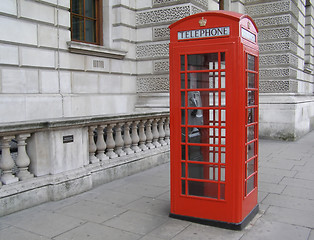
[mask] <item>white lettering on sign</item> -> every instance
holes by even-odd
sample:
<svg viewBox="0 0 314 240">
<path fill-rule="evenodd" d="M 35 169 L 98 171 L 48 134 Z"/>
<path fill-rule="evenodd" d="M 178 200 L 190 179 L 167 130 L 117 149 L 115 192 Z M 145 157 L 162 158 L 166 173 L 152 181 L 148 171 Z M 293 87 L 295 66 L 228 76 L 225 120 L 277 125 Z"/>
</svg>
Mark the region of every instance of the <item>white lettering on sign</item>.
<svg viewBox="0 0 314 240">
<path fill-rule="evenodd" d="M 250 41 L 255 42 L 256 42 L 256 35 L 243 28 L 241 30 L 242 37 Z"/>
<path fill-rule="evenodd" d="M 205 38 L 222 36 L 226 36 L 230 35 L 230 27 L 219 27 L 217 28 L 200 29 L 194 30 L 182 31 L 178 32 L 178 40 L 190 39 L 201 38 Z"/>
</svg>

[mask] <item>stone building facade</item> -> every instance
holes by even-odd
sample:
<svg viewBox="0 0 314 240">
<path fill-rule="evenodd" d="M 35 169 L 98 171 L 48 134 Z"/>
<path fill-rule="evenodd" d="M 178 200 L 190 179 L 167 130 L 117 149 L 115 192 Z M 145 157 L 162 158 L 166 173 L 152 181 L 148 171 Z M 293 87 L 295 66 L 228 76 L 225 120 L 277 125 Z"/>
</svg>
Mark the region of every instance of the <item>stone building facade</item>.
<svg viewBox="0 0 314 240">
<path fill-rule="evenodd" d="M 2 0 L 0 4 L 0 121 L 4 123 L 44 119 L 124 113 L 138 111 L 156 111 L 169 109 L 169 63 L 168 58 L 169 24 L 189 15 L 208 10 L 217 10 L 221 4 L 224 9 L 249 14 L 256 22 L 259 28 L 260 64 L 260 136 L 285 139 L 295 139 L 314 129 L 314 13 L 313 0 L 125 0 L 99 0 L 101 4 L 101 45 L 89 44 L 71 40 L 71 27 L 70 0 Z"/>
</svg>

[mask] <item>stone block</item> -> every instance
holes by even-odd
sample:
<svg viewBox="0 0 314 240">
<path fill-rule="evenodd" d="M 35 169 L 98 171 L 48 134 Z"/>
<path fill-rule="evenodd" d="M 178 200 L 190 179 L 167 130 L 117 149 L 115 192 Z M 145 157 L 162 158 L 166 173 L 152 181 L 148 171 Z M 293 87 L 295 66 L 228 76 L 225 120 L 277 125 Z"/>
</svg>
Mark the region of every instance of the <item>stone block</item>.
<svg viewBox="0 0 314 240">
<path fill-rule="evenodd" d="M 128 41 L 135 42 L 136 40 L 136 34 L 135 29 L 130 28 L 125 26 L 114 26 L 113 29 L 112 34 L 112 38 L 115 39 L 123 40 Z"/>
<path fill-rule="evenodd" d="M 137 42 L 146 41 L 151 41 L 153 40 L 152 35 L 153 37 L 152 28 L 150 27 L 146 27 L 148 28 L 140 28 L 136 29 L 137 41 Z"/>
<path fill-rule="evenodd" d="M 137 68 L 137 74 L 152 74 L 154 72 L 153 69 L 153 61 L 138 61 L 136 62 Z"/>
<path fill-rule="evenodd" d="M 136 0 L 136 7 L 137 9 L 146 8 L 151 8 L 152 6 L 152 1 L 142 0 Z"/>
<path fill-rule="evenodd" d="M 169 42 L 157 42 L 159 43 L 142 44 L 138 44 L 136 47 L 136 57 L 139 59 L 145 59 L 162 58 L 160 57 L 168 58 L 169 54 Z"/>
<path fill-rule="evenodd" d="M 71 91 L 71 73 L 67 71 L 60 71 L 60 93 L 71 93 L 72 89 Z"/>
<path fill-rule="evenodd" d="M 4 16 L 0 16 L 0 40 L 9 42 L 25 44 L 32 45 L 37 45 L 37 25 L 34 23 L 27 22 L 20 20 L 11 18 Z"/>
<path fill-rule="evenodd" d="M 20 9 L 20 17 L 37 21 L 53 24 L 55 23 L 55 11 L 54 7 L 48 5 L 33 1 L 21 0 L 19 5 Z"/>
<path fill-rule="evenodd" d="M 25 47 L 21 47 L 20 50 L 20 57 L 21 55 L 20 62 L 21 66 L 43 67 L 48 68 L 55 68 L 56 63 L 54 62 L 56 61 L 55 56 L 55 51 L 51 50 L 46 50 L 34 48 Z"/>
<path fill-rule="evenodd" d="M 25 98 L 23 95 L 19 95 L 15 94 L 14 95 L 8 94 L 0 94 L 0 123 L 4 123 L 27 120 L 25 118 Z"/>
<path fill-rule="evenodd" d="M 153 27 L 153 39 L 156 40 L 169 40 L 170 38 L 170 28 L 169 30 L 168 25 L 160 27 Z"/>
<path fill-rule="evenodd" d="M 34 95 L 26 96 L 26 104 L 25 108 L 26 112 L 26 119 L 29 120 L 45 119 L 62 117 L 63 114 L 62 109 L 62 99 L 60 95 L 54 95 L 50 94 L 52 95 Z"/>
<path fill-rule="evenodd" d="M 70 2 L 67 0 L 58 0 L 58 6 L 59 6 L 69 9 L 70 7 Z"/>
<path fill-rule="evenodd" d="M 58 16 L 58 20 L 57 25 L 67 28 L 70 28 L 70 12 L 67 10 L 58 9 L 57 11 Z"/>
<path fill-rule="evenodd" d="M 98 93 L 98 74 L 89 73 L 77 72 L 73 72 L 72 75 L 72 92 L 75 93 Z"/>
<path fill-rule="evenodd" d="M 59 83 L 58 72 L 56 71 L 52 71 L 40 70 L 39 73 L 39 78 L 41 89 L 40 93 L 59 93 Z"/>
<path fill-rule="evenodd" d="M 46 3 L 50 5 L 57 5 L 58 4 L 58 0 L 35 0 L 44 4 L 46 4 Z"/>
<path fill-rule="evenodd" d="M 57 28 L 50 26 L 39 24 L 38 27 L 38 46 L 41 47 L 46 47 L 57 48 L 58 46 L 58 32 Z"/>
<path fill-rule="evenodd" d="M 59 28 L 59 48 L 61 49 L 68 50 L 68 47 L 67 42 L 71 41 L 71 34 L 70 30 L 66 29 Z"/>
<path fill-rule="evenodd" d="M 121 80 L 122 76 L 120 75 L 114 75 L 108 74 L 110 75 L 103 75 L 103 74 L 99 76 L 99 92 L 102 93 L 121 93 Z"/>
<path fill-rule="evenodd" d="M 79 70 L 83 70 L 85 65 L 85 56 L 78 54 L 73 54 L 66 52 L 60 52 L 59 55 L 59 63 L 60 69 Z"/>
<path fill-rule="evenodd" d="M 129 26 L 134 26 L 135 28 L 135 13 L 133 10 L 125 8 L 121 8 L 121 7 L 119 8 L 115 8 L 113 9 L 115 14 L 114 22 L 112 23 L 117 24 L 123 24 Z"/>
<path fill-rule="evenodd" d="M 0 6 L 0 13 L 8 14 L 16 16 L 17 14 L 17 6 L 16 1 L 8 0 L 2 0 Z"/>
<path fill-rule="evenodd" d="M 4 44 L 0 44 L 0 64 L 18 65 L 19 62 L 18 47 L 13 45 Z"/>
<path fill-rule="evenodd" d="M 38 74 L 38 70 L 28 69 L 7 69 L 5 68 L 1 70 L 1 85 L 2 93 L 38 93 L 39 91 Z"/>
<path fill-rule="evenodd" d="M 136 76 L 127 76 L 123 75 L 121 81 L 121 91 L 124 93 L 131 93 L 135 94 L 136 92 Z"/>
</svg>

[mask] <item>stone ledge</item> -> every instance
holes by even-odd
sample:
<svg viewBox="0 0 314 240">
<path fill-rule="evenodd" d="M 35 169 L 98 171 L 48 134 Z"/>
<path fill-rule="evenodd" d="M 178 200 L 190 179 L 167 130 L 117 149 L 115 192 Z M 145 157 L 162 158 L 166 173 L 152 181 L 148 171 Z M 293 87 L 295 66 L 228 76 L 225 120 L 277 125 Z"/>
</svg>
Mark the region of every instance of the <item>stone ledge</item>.
<svg viewBox="0 0 314 240">
<path fill-rule="evenodd" d="M 117 59 L 122 59 L 126 56 L 127 52 L 119 49 L 112 49 L 106 48 L 102 46 L 84 43 L 79 42 L 69 41 L 67 44 L 70 52 L 73 53 L 96 56 L 101 57 L 105 57 Z"/>
</svg>

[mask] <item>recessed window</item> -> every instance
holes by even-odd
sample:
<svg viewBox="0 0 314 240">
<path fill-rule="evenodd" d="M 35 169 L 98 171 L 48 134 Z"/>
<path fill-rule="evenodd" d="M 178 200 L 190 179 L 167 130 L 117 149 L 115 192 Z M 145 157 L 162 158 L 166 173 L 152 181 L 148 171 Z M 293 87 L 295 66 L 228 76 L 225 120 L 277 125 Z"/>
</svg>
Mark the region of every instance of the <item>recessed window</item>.
<svg viewBox="0 0 314 240">
<path fill-rule="evenodd" d="M 100 35 L 101 10 L 100 12 L 101 7 L 100 4 L 101 0 L 71 0 L 71 35 L 72 41 L 78 41 L 88 43 L 96 44 L 100 44 Z"/>
</svg>

